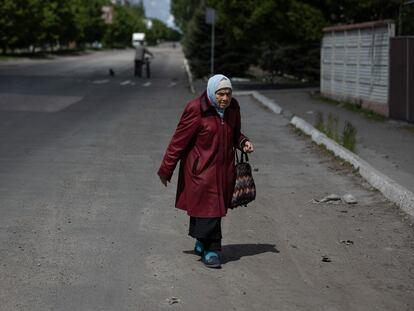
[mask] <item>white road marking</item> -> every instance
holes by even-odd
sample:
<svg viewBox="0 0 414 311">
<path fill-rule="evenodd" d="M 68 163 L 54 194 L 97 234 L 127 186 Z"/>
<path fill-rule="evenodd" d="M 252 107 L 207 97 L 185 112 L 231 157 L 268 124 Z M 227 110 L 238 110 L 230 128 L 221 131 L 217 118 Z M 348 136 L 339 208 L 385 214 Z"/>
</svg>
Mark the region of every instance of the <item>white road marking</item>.
<svg viewBox="0 0 414 311">
<path fill-rule="evenodd" d="M 104 80 L 96 80 L 92 82 L 95 84 L 104 84 L 109 82 L 110 81 L 106 79 Z"/>
<path fill-rule="evenodd" d="M 147 82 L 142 85 L 143 87 L 147 87 L 151 85 L 152 83 L 151 82 Z"/>
<path fill-rule="evenodd" d="M 174 87 L 178 84 L 175 82 L 171 82 L 168 86 L 169 88 Z"/>
<path fill-rule="evenodd" d="M 132 81 L 130 80 L 126 80 L 122 82 L 121 81 L 120 85 L 126 85 L 131 84 Z"/>
</svg>

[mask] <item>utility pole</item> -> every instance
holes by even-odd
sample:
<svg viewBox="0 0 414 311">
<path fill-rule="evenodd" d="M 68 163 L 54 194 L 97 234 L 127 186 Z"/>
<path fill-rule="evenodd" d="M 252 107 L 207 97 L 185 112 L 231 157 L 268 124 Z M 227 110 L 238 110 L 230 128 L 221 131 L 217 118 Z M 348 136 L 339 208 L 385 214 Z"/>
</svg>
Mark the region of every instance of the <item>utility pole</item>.
<svg viewBox="0 0 414 311">
<path fill-rule="evenodd" d="M 211 75 L 214 75 L 214 60 L 215 40 L 215 29 L 216 17 L 216 13 L 215 9 L 211 8 L 206 8 L 206 24 L 210 24 L 211 26 L 211 54 L 210 69 Z"/>
</svg>

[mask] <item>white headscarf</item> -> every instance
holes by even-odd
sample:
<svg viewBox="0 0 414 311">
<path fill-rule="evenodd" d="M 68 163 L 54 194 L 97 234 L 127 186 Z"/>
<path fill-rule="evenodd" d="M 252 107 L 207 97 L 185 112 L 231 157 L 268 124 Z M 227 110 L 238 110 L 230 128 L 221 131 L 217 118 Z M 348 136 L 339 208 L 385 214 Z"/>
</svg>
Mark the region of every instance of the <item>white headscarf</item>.
<svg viewBox="0 0 414 311">
<path fill-rule="evenodd" d="M 217 91 L 224 88 L 228 88 L 232 89 L 232 87 L 230 79 L 220 73 L 209 78 L 207 85 L 207 95 L 210 101 L 213 105 L 217 111 L 221 118 L 224 118 L 224 113 L 225 109 L 223 109 L 219 108 L 215 95 Z"/>
</svg>

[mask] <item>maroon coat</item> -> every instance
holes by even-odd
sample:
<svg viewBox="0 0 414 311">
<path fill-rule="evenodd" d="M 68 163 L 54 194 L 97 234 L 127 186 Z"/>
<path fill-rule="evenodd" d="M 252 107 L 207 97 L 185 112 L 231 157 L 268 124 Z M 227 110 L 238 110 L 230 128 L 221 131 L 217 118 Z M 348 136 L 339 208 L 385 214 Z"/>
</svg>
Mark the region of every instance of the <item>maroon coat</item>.
<svg viewBox="0 0 414 311">
<path fill-rule="evenodd" d="M 188 215 L 195 217 L 224 217 L 231 202 L 235 179 L 234 148 L 241 148 L 247 139 L 240 131 L 240 109 L 238 103 L 234 98 L 226 109 L 223 121 L 210 103 L 205 91 L 201 96 L 189 102 L 185 108 L 174 134 L 165 154 L 159 170 L 158 175 L 170 180 L 179 159 L 180 164 L 176 200 L 176 207 L 187 211 Z"/>
</svg>

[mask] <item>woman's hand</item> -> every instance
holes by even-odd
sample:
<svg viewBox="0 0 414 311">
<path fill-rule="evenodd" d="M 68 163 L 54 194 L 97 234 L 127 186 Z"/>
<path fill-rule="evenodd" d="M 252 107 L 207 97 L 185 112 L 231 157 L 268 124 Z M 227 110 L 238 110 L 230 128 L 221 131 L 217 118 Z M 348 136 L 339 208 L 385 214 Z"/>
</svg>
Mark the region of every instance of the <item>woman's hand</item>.
<svg viewBox="0 0 414 311">
<path fill-rule="evenodd" d="M 250 141 L 246 141 L 243 148 L 243 151 L 247 153 L 252 153 L 254 151 L 254 147 L 252 143 Z"/>
<path fill-rule="evenodd" d="M 168 180 L 165 178 L 161 176 L 159 176 L 160 179 L 162 183 L 166 188 L 167 186 Z"/>
</svg>

